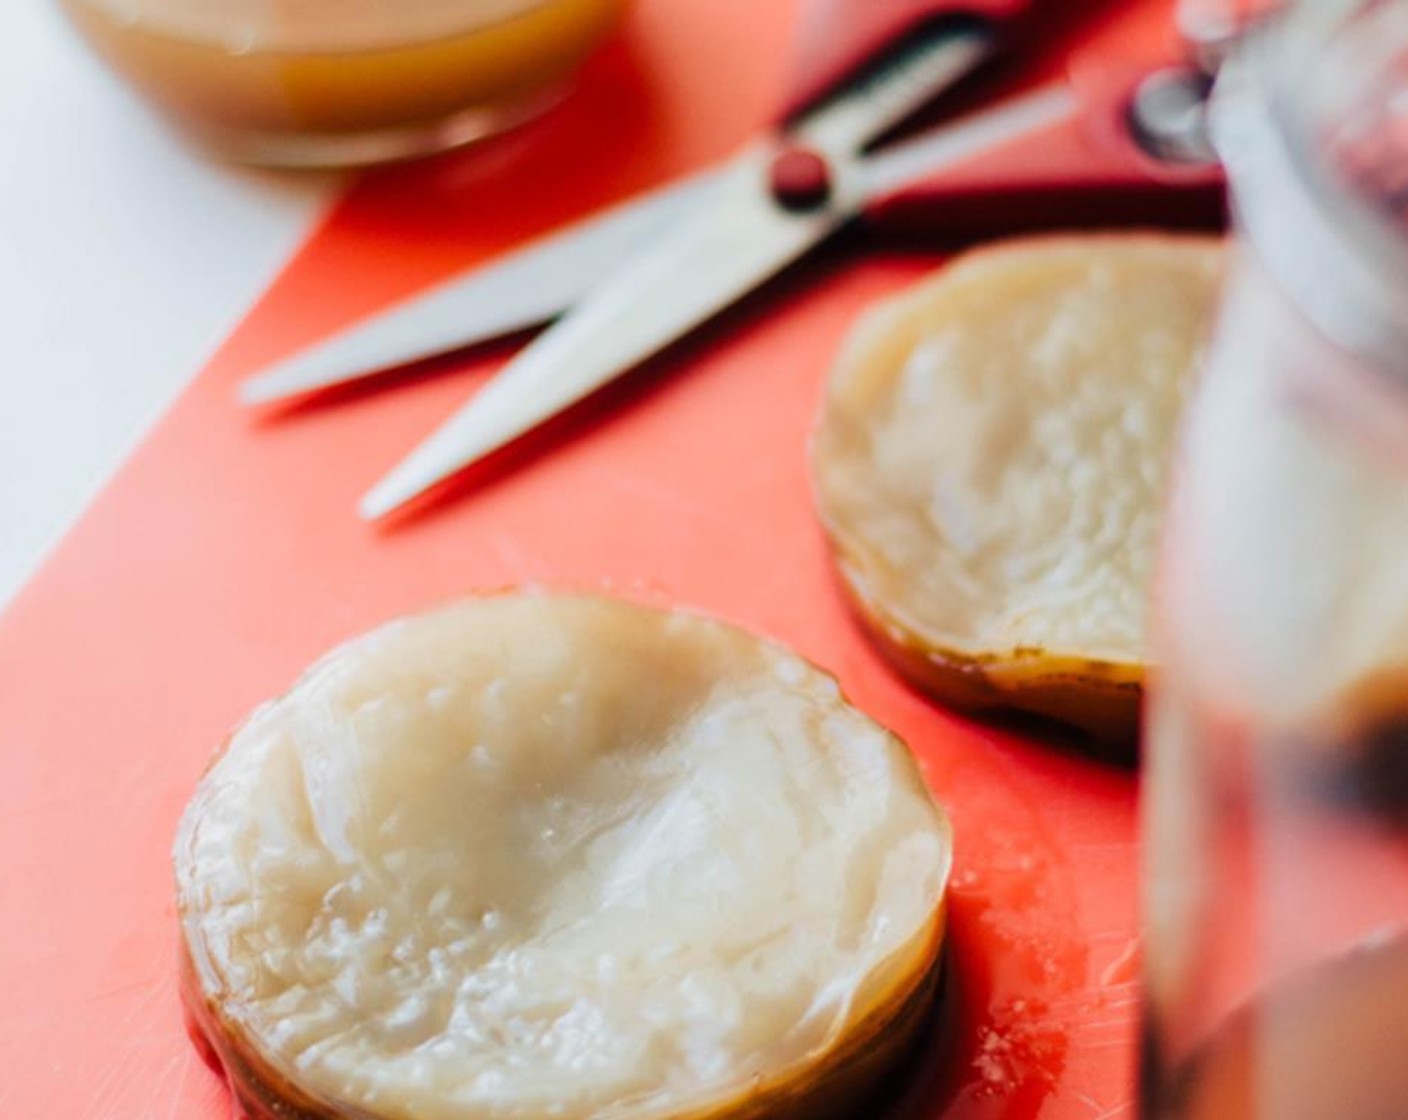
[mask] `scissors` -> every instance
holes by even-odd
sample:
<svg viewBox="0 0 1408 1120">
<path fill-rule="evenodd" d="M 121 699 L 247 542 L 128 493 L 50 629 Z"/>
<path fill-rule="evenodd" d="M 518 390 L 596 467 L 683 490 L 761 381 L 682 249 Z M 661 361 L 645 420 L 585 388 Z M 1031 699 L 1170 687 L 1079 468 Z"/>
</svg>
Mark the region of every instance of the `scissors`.
<svg viewBox="0 0 1408 1120">
<path fill-rule="evenodd" d="M 967 232 L 980 219 L 1015 229 L 1061 219 L 1216 223 L 1222 211 L 1222 176 L 1195 127 L 1205 76 L 1161 50 L 1148 58 L 1092 59 L 1073 68 L 1070 80 L 1028 92 L 874 151 L 870 147 L 1003 48 L 1022 44 L 1034 0 L 811 0 L 802 22 L 801 77 L 777 127 L 722 164 L 629 200 L 427 292 L 269 367 L 240 386 L 244 403 L 261 404 L 304 394 L 556 319 L 488 384 L 365 495 L 359 509 L 365 519 L 381 518 L 562 412 L 723 311 L 859 216 L 879 227 Z M 622 262 L 603 278 L 602 261 Z"/>
</svg>

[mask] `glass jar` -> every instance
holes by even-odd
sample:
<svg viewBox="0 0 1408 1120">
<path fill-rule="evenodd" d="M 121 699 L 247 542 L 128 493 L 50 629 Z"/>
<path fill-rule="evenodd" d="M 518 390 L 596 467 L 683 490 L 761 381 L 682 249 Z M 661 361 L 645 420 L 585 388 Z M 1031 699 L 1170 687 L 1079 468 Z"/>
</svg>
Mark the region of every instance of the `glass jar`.
<svg viewBox="0 0 1408 1120">
<path fill-rule="evenodd" d="M 1191 407 L 1165 530 L 1154 626 L 1160 660 L 1149 707 L 1145 789 L 1146 1016 L 1141 1096 L 1144 1120 L 1400 1120 L 1408 1115 L 1408 239 L 1408 3 L 1308 0 L 1280 14 L 1237 52 L 1219 80 L 1213 107 L 1214 139 L 1232 180 L 1236 229 L 1223 305 L 1199 392 Z"/>
<path fill-rule="evenodd" d="M 614 25 L 626 0 L 60 0 L 69 17 L 95 51 L 163 113 L 204 144 L 231 159 L 272 165 L 327 166 L 401 158 L 443 150 L 509 127 L 539 113 L 561 96 L 577 66 Z"/>
</svg>

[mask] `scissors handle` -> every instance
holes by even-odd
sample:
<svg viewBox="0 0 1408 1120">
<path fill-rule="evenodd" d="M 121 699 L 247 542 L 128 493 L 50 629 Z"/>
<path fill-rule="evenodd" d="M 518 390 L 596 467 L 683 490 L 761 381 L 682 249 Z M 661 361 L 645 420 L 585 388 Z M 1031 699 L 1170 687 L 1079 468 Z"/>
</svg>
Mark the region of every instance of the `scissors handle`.
<svg viewBox="0 0 1408 1120">
<path fill-rule="evenodd" d="M 801 13 L 791 87 L 785 100 L 784 118 L 794 117 L 844 84 L 879 56 L 924 25 L 944 19 L 974 18 L 996 26 L 1010 24 L 1031 6 L 1031 0 L 808 0 Z"/>
</svg>

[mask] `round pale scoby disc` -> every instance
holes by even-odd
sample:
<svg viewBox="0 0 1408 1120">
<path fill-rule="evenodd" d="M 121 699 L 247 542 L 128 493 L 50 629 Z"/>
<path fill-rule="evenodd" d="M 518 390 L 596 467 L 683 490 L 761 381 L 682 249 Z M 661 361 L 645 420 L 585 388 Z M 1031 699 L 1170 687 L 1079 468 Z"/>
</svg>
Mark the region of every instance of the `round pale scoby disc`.
<svg viewBox="0 0 1408 1120">
<path fill-rule="evenodd" d="M 1062 719 L 1109 738 L 1132 738 L 1147 657 L 1145 605 L 1173 436 L 1216 300 L 1224 252 L 1216 239 L 1124 234 L 1051 237 L 1017 241 L 967 254 L 926 282 L 871 311 L 854 330 L 835 366 L 811 451 L 816 501 L 847 589 L 882 648 L 902 671 L 941 699 L 966 708 L 1015 707 Z"/>
<path fill-rule="evenodd" d="M 548 1118 L 817 1117 L 855 1103 L 913 1039 L 936 981 L 951 844 L 947 825 L 903 743 L 846 703 L 832 678 L 785 649 L 714 620 L 597 598 L 526 593 L 480 598 L 388 625 L 334 651 L 236 732 L 201 782 L 180 826 L 175 855 L 189 1011 L 255 1116 L 388 1120 L 529 1120 Z"/>
</svg>

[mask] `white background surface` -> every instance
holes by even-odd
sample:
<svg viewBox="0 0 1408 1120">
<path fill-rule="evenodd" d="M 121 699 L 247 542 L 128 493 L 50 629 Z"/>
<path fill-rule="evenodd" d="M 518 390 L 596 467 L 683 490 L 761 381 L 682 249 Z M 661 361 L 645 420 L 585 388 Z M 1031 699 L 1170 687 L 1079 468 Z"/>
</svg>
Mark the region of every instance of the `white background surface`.
<svg viewBox="0 0 1408 1120">
<path fill-rule="evenodd" d="M 220 167 L 186 150 L 89 56 L 55 10 L 54 0 L 11 0 L 0 7 L 0 330 L 0 609 L 127 452 L 233 325 L 304 236 L 336 188 L 334 179 L 282 178 Z"/>
</svg>

